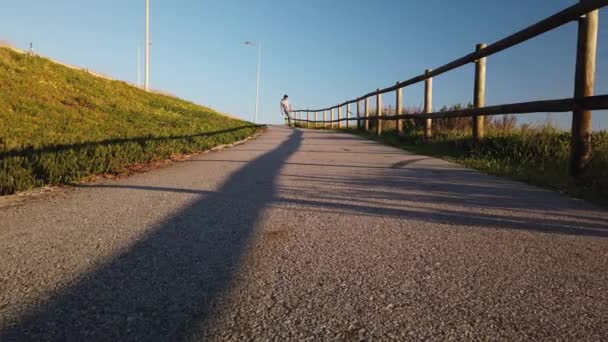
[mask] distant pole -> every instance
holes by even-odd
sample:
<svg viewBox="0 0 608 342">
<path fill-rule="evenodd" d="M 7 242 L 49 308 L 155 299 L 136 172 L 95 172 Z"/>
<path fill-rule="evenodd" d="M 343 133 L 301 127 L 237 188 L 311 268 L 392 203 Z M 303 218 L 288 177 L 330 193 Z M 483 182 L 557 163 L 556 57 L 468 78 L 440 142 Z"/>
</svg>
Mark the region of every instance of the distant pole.
<svg viewBox="0 0 608 342">
<path fill-rule="evenodd" d="M 137 51 L 137 86 L 140 87 L 142 86 L 141 81 L 141 50 L 140 46 L 138 46 Z"/>
<path fill-rule="evenodd" d="M 257 70 L 256 91 L 256 104 L 254 118 L 254 123 L 257 123 L 257 119 L 259 106 L 259 95 L 260 79 L 261 59 L 261 43 L 258 43 L 258 63 Z"/>
<path fill-rule="evenodd" d="M 257 119 L 259 107 L 259 95 L 260 81 L 261 59 L 261 43 L 258 42 L 258 43 L 250 41 L 245 41 L 244 44 L 250 46 L 257 46 L 258 48 L 258 57 L 257 68 L 256 89 L 256 100 L 254 116 L 253 121 L 255 123 L 257 123 Z M 294 115 L 294 119 L 296 118 Z"/>
<path fill-rule="evenodd" d="M 144 88 L 147 92 L 149 89 L 149 72 L 150 46 L 149 23 L 149 0 L 146 0 L 145 5 L 145 42 L 145 73 Z"/>
</svg>

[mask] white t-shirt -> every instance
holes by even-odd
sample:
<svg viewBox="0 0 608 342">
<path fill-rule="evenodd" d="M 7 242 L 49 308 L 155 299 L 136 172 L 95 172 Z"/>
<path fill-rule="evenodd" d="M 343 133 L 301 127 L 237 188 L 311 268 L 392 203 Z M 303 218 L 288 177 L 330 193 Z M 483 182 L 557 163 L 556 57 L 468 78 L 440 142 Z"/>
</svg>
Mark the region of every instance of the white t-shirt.
<svg viewBox="0 0 608 342">
<path fill-rule="evenodd" d="M 291 106 L 288 100 L 289 99 L 283 99 L 280 104 L 281 104 L 281 110 L 283 114 L 287 115 L 291 110 Z"/>
</svg>

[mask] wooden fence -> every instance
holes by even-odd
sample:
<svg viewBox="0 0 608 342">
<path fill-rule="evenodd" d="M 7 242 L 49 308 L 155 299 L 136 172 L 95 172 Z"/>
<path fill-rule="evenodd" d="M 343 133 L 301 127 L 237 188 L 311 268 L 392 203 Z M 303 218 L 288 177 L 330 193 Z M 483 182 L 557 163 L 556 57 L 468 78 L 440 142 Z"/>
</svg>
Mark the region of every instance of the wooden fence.
<svg viewBox="0 0 608 342">
<path fill-rule="evenodd" d="M 370 130 L 370 121 L 376 121 L 376 134 L 382 134 L 382 120 L 395 120 L 397 130 L 402 133 L 404 119 L 424 119 L 424 135 L 427 139 L 432 137 L 433 118 L 472 117 L 473 139 L 477 141 L 484 138 L 484 115 L 517 114 L 544 112 L 573 112 L 570 168 L 572 176 L 581 176 L 591 160 L 591 110 L 608 109 L 608 95 L 593 96 L 595 78 L 596 51 L 598 28 L 598 10 L 608 5 L 608 0 L 580 0 L 578 3 L 490 45 L 478 44 L 475 51 L 433 70 L 429 69 L 420 75 L 389 87 L 372 92 L 329 108 L 310 110 L 295 110 L 291 113 L 295 122 L 311 126 L 326 125 L 342 127 L 344 122 L 348 128 L 350 121 L 356 121 L 356 128 Z M 562 26 L 573 21 L 578 21 L 578 29 L 574 92 L 574 98 L 528 102 L 490 106 L 485 106 L 486 57 L 490 56 Z M 432 95 L 433 77 L 463 66 L 469 63 L 475 63 L 474 98 L 473 108 L 439 112 L 432 112 Z M 424 114 L 403 114 L 402 88 L 425 81 Z M 382 95 L 390 92 L 396 92 L 396 115 L 383 116 Z M 370 99 L 375 97 L 375 116 L 370 116 Z M 356 117 L 351 117 L 350 105 L 356 105 Z"/>
</svg>

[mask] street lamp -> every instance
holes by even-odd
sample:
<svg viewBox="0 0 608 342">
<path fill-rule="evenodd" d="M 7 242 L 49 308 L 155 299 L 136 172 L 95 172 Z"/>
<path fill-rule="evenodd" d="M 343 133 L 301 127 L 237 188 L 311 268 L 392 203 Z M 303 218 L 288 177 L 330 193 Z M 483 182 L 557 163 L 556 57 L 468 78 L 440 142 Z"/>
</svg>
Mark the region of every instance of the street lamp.
<svg viewBox="0 0 608 342">
<path fill-rule="evenodd" d="M 149 31 L 150 23 L 149 17 L 150 11 L 149 0 L 146 0 L 145 3 L 145 73 L 144 88 L 147 92 L 149 89 L 149 71 L 150 49 L 150 29 Z"/>
<path fill-rule="evenodd" d="M 262 44 L 249 41 L 244 42 L 245 45 L 253 46 L 257 46 L 258 48 L 258 62 L 257 71 L 256 92 L 256 102 L 254 118 L 254 123 L 257 123 L 257 119 L 259 104 L 259 88 L 260 76 L 261 54 L 261 45 Z"/>
</svg>

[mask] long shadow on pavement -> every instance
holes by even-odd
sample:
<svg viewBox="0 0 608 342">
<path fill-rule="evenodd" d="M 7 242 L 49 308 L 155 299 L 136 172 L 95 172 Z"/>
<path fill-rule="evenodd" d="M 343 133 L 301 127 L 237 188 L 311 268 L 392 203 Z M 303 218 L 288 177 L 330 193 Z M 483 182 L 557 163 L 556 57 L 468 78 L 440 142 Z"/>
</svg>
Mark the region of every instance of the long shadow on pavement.
<svg viewBox="0 0 608 342">
<path fill-rule="evenodd" d="M 294 129 L 285 141 L 276 148 L 243 166 L 216 192 L 209 193 L 168 219 L 130 248 L 60 292 L 33 312 L 26 315 L 17 322 L 3 322 L 4 329 L 0 331 L 0 341 L 44 340 L 49 341 L 90 341 L 139 340 L 144 341 L 161 340 L 165 341 L 182 340 L 190 337 L 194 328 L 203 324 L 214 311 L 214 304 L 230 284 L 262 210 L 275 199 L 277 177 L 286 160 L 301 146 L 302 132 Z"/>
</svg>

